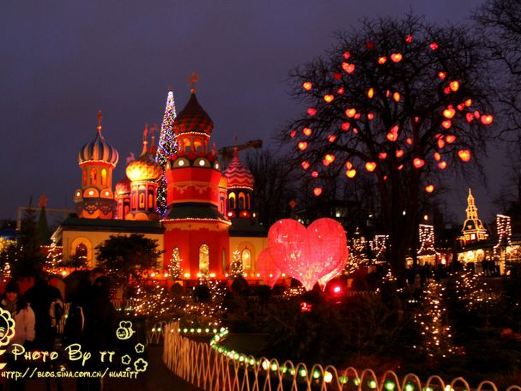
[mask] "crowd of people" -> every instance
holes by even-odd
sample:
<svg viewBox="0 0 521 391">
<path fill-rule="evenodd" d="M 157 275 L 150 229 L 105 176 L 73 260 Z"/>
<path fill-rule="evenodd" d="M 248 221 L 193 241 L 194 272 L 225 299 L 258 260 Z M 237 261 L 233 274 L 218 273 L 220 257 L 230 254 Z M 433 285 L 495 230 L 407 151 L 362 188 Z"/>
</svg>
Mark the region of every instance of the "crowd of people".
<svg viewBox="0 0 521 391">
<path fill-rule="evenodd" d="M 115 342 L 114 338 L 115 310 L 110 299 L 110 287 L 109 280 L 99 268 L 86 272 L 78 272 L 64 280 L 57 278 L 47 278 L 44 274 L 32 273 L 20 274 L 5 285 L 0 303 L 0 307 L 10 312 L 15 322 L 15 333 L 10 345 L 16 344 L 23 345 L 26 351 L 60 351 L 63 347 L 73 343 L 81 343 L 82 350 L 94 352 L 111 349 Z M 102 387 L 96 379 L 78 379 L 77 390 L 96 390 Z M 7 361 L 11 368 L 15 369 L 28 364 L 14 358 L 8 349 Z M 18 390 L 24 388 L 24 382 L 19 379 L 8 384 L 8 389 Z M 53 363 L 49 362 L 45 364 L 52 370 Z M 51 389 L 50 381 L 47 381 L 47 389 Z M 83 367 L 83 369 L 96 369 Z M 37 363 L 41 367 L 43 363 Z"/>
</svg>

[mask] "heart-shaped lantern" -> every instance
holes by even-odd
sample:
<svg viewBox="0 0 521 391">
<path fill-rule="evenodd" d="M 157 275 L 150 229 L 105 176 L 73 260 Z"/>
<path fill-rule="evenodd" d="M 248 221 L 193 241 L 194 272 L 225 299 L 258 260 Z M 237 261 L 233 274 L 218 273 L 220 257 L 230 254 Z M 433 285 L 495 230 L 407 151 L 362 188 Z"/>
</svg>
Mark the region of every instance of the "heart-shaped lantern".
<svg viewBox="0 0 521 391">
<path fill-rule="evenodd" d="M 333 219 L 322 218 L 315 221 L 306 228 L 296 220 L 288 219 L 279 220 L 271 226 L 268 236 L 268 248 L 272 259 L 279 270 L 287 275 L 300 280 L 307 290 L 311 290 L 316 282 L 344 265 L 348 255 L 346 243 L 346 235 L 342 225 Z"/>
<path fill-rule="evenodd" d="M 281 273 L 271 257 L 270 250 L 266 248 L 260 252 L 257 260 L 256 269 L 264 283 L 272 288 L 275 284 L 281 275 Z"/>
</svg>

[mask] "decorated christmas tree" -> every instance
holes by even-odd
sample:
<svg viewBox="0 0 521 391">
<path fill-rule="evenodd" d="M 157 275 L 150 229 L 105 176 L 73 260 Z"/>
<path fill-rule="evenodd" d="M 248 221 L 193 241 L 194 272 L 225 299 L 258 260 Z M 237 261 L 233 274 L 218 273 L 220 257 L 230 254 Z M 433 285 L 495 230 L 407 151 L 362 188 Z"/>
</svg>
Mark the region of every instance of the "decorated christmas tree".
<svg viewBox="0 0 521 391">
<path fill-rule="evenodd" d="M 157 149 L 156 160 L 159 163 L 163 170 L 163 174 L 159 179 L 159 186 L 157 196 L 157 206 L 158 212 L 162 217 L 166 212 L 166 193 L 167 195 L 165 170 L 169 159 L 176 151 L 177 147 L 172 128 L 174 120 L 176 116 L 176 112 L 173 92 L 169 90 L 161 128 L 159 144 Z"/>
<path fill-rule="evenodd" d="M 242 261 L 240 257 L 240 251 L 236 250 L 233 253 L 233 259 L 231 265 L 231 275 L 235 278 L 241 276 L 243 273 L 243 266 Z"/>
<path fill-rule="evenodd" d="M 169 273 L 173 279 L 177 279 L 180 277 L 181 271 L 181 260 L 179 254 L 179 250 L 178 248 L 174 248 L 172 252 L 172 254 L 168 268 Z"/>
</svg>

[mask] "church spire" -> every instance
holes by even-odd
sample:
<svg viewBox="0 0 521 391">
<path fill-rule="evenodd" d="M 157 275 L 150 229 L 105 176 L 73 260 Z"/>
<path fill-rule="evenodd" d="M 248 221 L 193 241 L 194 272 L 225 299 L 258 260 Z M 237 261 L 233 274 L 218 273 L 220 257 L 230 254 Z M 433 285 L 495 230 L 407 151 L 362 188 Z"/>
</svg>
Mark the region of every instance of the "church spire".
<svg viewBox="0 0 521 391">
<path fill-rule="evenodd" d="M 488 233 L 478 215 L 478 210 L 475 203 L 475 199 L 472 193 L 470 187 L 467 199 L 466 218 L 462 230 L 462 234 L 459 238 L 461 244 L 464 245 L 475 242 L 485 240 L 488 238 Z"/>
</svg>

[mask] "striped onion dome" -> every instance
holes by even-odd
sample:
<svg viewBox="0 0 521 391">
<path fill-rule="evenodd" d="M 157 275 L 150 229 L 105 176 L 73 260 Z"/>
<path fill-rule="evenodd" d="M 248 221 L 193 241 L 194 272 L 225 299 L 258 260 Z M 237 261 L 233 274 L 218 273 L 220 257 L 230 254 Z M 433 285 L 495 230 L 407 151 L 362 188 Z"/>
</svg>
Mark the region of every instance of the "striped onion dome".
<svg viewBox="0 0 521 391">
<path fill-rule="evenodd" d="M 254 183 L 254 179 L 251 173 L 248 168 L 243 165 L 239 158 L 237 149 L 235 149 L 233 158 L 231 162 L 227 168 L 224 173 L 228 181 L 228 188 L 253 188 Z"/>
<path fill-rule="evenodd" d="M 202 108 L 197 99 L 193 89 L 191 96 L 185 108 L 178 114 L 173 123 L 173 130 L 176 135 L 180 134 L 193 132 L 198 133 L 204 133 L 210 135 L 214 127 L 214 123 L 206 111 Z"/>
<path fill-rule="evenodd" d="M 102 128 L 101 122 L 102 120 L 102 115 L 100 111 L 98 114 L 98 119 L 97 134 L 93 141 L 84 145 L 79 152 L 78 159 L 80 165 L 87 162 L 105 162 L 114 166 L 117 164 L 119 157 L 118 151 L 104 140 L 104 138 L 101 132 Z"/>
</svg>

